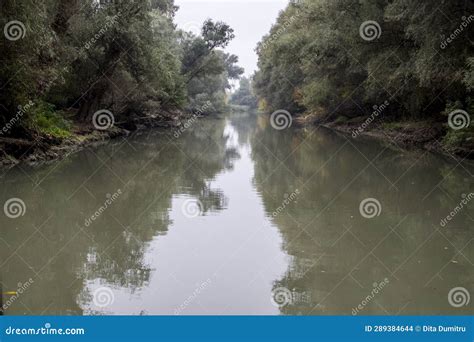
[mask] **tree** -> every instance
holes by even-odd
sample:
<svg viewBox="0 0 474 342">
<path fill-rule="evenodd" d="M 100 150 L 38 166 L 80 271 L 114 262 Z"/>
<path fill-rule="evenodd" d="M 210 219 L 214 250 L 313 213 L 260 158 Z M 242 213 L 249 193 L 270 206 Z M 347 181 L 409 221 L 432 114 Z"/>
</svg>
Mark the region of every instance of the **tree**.
<svg viewBox="0 0 474 342">
<path fill-rule="evenodd" d="M 454 103 L 458 103 L 461 108 L 468 109 L 472 107 L 472 90 L 469 86 L 471 77 L 473 45 L 467 38 L 472 36 L 474 3 L 462 0 L 441 3 L 434 7 L 431 1 L 399 0 L 366 0 L 355 3 L 349 0 L 324 0 L 316 1 L 304 0 L 289 5 L 281 14 L 269 33 L 258 46 L 259 70 L 254 78 L 257 95 L 267 106 L 266 110 L 285 109 L 296 115 L 305 112 L 315 114 L 320 121 L 334 121 L 341 115 L 348 117 L 363 116 L 372 111 L 373 106 L 389 101 L 391 106 L 384 114 L 386 120 L 414 119 L 419 120 L 446 120 L 442 115 Z M 375 33 L 373 37 L 363 35 Z"/>
<path fill-rule="evenodd" d="M 231 102 L 233 104 L 242 106 L 246 106 L 252 109 L 257 109 L 257 99 L 253 93 L 250 79 L 246 77 L 241 77 L 239 85 L 239 89 L 232 95 Z"/>
<path fill-rule="evenodd" d="M 77 121 L 82 125 L 92 127 L 92 116 L 99 110 L 108 110 L 112 112 L 118 125 L 133 127 L 135 122 L 143 117 L 175 118 L 178 111 L 212 100 L 216 111 L 224 109 L 229 80 L 238 78 L 243 71 L 237 64 L 238 57 L 221 52 L 234 37 L 233 30 L 225 23 L 209 20 L 204 23 L 201 36 L 197 37 L 177 29 L 173 21 L 177 8 L 172 0 L 131 1 L 111 0 L 46 0 L 39 3 L 32 0 L 19 1 L 5 0 L 0 3 L 0 22 L 5 29 L 11 26 L 11 34 L 19 36 L 0 40 L 0 80 L 2 88 L 0 95 L 0 124 L 4 127 L 8 124 L 9 129 L 0 131 L 3 136 L 22 137 L 38 140 L 45 138 L 61 138 L 70 134 L 71 121 Z M 22 110 L 30 102 L 35 105 Z"/>
<path fill-rule="evenodd" d="M 226 92 L 230 87 L 229 80 L 238 79 L 244 71 L 241 67 L 237 66 L 238 60 L 237 56 L 225 53 L 217 48 L 224 48 L 234 37 L 233 30 L 226 24 L 221 22 L 215 23 L 211 20 L 207 20 L 204 24 L 202 30 L 202 35 L 197 37 L 192 34 L 184 33 L 182 41 L 182 73 L 186 78 L 187 91 L 189 99 L 189 103 L 188 110 L 209 113 L 214 113 L 224 110 L 226 103 Z"/>
<path fill-rule="evenodd" d="M 190 55 L 184 65 L 185 74 L 187 75 L 187 83 L 191 82 L 192 79 L 198 76 L 210 61 L 210 56 L 212 56 L 212 52 L 218 47 L 225 48 L 234 37 L 235 37 L 233 29 L 223 22 L 214 23 L 210 18 L 203 24 L 202 31 L 202 36 L 193 41 L 192 47 L 189 51 Z M 194 37 L 190 36 L 192 40 Z"/>
</svg>

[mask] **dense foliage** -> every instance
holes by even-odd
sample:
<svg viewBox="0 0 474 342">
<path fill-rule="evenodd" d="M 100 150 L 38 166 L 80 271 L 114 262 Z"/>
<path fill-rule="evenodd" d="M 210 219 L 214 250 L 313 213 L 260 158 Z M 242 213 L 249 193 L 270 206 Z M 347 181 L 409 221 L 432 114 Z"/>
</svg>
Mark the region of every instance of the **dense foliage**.
<svg viewBox="0 0 474 342">
<path fill-rule="evenodd" d="M 310 114 L 320 121 L 333 121 L 368 115 L 374 106 L 388 102 L 389 106 L 384 113 L 384 119 L 389 121 L 410 120 L 421 120 L 446 121 L 446 114 L 455 109 L 460 109 L 474 113 L 474 102 L 472 96 L 474 67 L 472 38 L 474 29 L 474 2 L 463 0 L 440 1 L 424 0 L 303 0 L 293 2 L 282 12 L 271 31 L 258 46 L 259 69 L 254 78 L 256 91 L 262 108 L 268 111 L 284 109 L 295 115 L 305 112 Z"/>
<path fill-rule="evenodd" d="M 72 122 L 90 125 L 95 112 L 106 109 L 114 114 L 116 124 L 129 123 L 139 118 L 151 115 L 166 118 L 176 117 L 178 111 L 199 109 L 203 113 L 223 108 L 229 78 L 237 78 L 244 71 L 235 65 L 238 61 L 236 56 L 226 54 L 218 48 L 224 48 L 234 36 L 231 28 L 226 24 L 209 20 L 204 24 L 201 37 L 179 30 L 172 21 L 177 9 L 173 0 L 124 1 L 70 0 L 21 1 L 5 0 L 0 3 L 0 26 L 6 30 L 0 42 L 1 59 L 0 68 L 0 126 L 7 128 L 2 130 L 1 136 L 30 137 L 49 135 L 56 137 L 68 136 Z"/>
<path fill-rule="evenodd" d="M 258 101 L 253 91 L 251 81 L 248 77 L 241 77 L 238 90 L 232 95 L 231 99 L 231 103 L 235 105 L 243 106 L 247 107 L 251 109 L 256 109 L 257 107 Z"/>
</svg>

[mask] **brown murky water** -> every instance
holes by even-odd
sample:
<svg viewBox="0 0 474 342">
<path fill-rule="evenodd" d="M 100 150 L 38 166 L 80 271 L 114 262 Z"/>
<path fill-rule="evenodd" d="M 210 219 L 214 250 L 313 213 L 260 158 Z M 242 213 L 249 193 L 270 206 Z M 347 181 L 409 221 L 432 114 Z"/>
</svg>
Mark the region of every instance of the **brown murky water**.
<svg viewBox="0 0 474 342">
<path fill-rule="evenodd" d="M 17 213 L 12 206 L 0 213 L 0 269 L 4 310 L 6 315 L 161 314 L 300 314 L 304 315 L 353 314 L 443 314 L 452 315 L 472 313 L 472 300 L 468 303 L 468 296 L 474 294 L 474 229 L 473 166 L 423 152 L 399 152 L 373 141 L 351 140 L 321 128 L 274 130 L 265 117 L 244 113 L 199 121 L 181 135 L 168 132 L 147 132 L 103 146 L 88 149 L 52 165 L 35 169 L 22 166 L 3 172 L 0 201 L 2 205 L 12 198 L 20 200 Z M 370 198 L 366 213 L 360 206 Z M 453 211 L 453 218 L 440 224 Z M 463 209 L 454 209 L 464 201 Z"/>
</svg>

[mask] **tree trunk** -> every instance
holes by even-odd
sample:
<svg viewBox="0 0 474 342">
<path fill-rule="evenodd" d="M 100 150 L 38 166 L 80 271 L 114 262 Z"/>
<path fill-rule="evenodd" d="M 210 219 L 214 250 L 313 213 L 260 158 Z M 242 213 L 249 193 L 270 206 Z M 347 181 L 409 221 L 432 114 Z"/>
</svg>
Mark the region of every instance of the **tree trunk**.
<svg viewBox="0 0 474 342">
<path fill-rule="evenodd" d="M 79 8 L 79 0 L 61 0 L 58 4 L 57 12 L 54 21 L 52 25 L 53 30 L 61 37 L 65 35 L 69 28 L 69 20 L 78 12 Z"/>
<path fill-rule="evenodd" d="M 81 122 L 91 122 L 93 114 L 99 110 L 104 96 L 107 90 L 103 88 L 97 90 L 93 87 L 85 98 L 81 105 L 78 113 L 78 117 Z"/>
<path fill-rule="evenodd" d="M 112 45 L 109 50 L 104 59 L 106 62 L 99 70 L 106 70 L 102 79 L 93 85 L 86 96 L 84 98 L 82 102 L 78 113 L 78 117 L 81 122 L 90 122 L 94 113 L 99 110 L 105 108 L 101 108 L 102 101 L 109 89 L 109 83 L 108 79 L 112 77 L 114 73 L 121 55 L 120 50 L 116 47 Z"/>
</svg>

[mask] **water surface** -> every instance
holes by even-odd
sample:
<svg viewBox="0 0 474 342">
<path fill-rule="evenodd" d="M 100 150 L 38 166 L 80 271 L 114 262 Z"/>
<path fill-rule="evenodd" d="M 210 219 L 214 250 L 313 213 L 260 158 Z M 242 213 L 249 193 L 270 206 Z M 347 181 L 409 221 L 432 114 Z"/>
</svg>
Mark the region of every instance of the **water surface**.
<svg viewBox="0 0 474 342">
<path fill-rule="evenodd" d="M 461 286 L 474 295 L 474 203 L 469 203 L 445 225 L 439 223 L 472 192 L 474 167 L 468 163 L 419 151 L 405 152 L 372 141 L 352 140 L 322 128 L 274 130 L 265 118 L 248 112 L 200 120 L 182 134 L 156 131 L 142 133 L 102 146 L 87 149 L 51 165 L 39 168 L 20 166 L 2 173 L 1 204 L 13 197 L 23 200 L 26 207 L 25 215 L 15 219 L 0 215 L 0 271 L 6 315 L 175 314 L 293 314 L 297 315 L 358 314 L 466 314 L 472 312 L 472 302 L 460 307 L 449 305 L 448 294 L 451 289 Z M 378 216 L 367 218 L 360 214 L 360 203 L 367 198 L 376 199 L 380 204 Z M 15 298 L 9 293 L 29 282 L 28 288 Z"/>
</svg>

